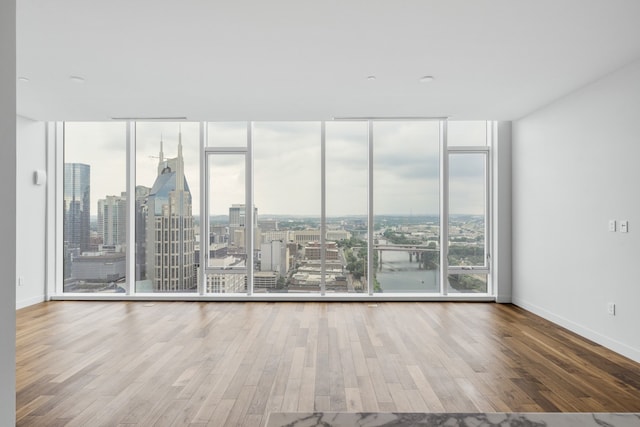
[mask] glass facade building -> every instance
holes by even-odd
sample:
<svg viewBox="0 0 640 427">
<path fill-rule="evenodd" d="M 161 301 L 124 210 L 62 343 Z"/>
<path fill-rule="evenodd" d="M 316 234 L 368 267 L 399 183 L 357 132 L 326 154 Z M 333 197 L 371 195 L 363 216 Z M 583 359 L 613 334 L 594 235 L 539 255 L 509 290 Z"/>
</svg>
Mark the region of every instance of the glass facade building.
<svg viewBox="0 0 640 427">
<path fill-rule="evenodd" d="M 88 251 L 90 247 L 90 174 L 91 170 L 90 165 L 79 163 L 64 163 L 64 196 L 63 208 L 64 236 L 64 277 L 67 278 L 71 276 L 71 267 L 73 259 Z"/>
</svg>

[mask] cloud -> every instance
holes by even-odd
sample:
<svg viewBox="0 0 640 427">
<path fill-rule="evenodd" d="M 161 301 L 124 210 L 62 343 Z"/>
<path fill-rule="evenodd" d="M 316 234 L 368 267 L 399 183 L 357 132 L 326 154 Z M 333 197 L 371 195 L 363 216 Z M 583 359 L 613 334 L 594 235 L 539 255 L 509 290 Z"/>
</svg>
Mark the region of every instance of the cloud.
<svg viewBox="0 0 640 427">
<path fill-rule="evenodd" d="M 247 122 L 209 122 L 207 125 L 207 147 L 247 147 Z"/>
<path fill-rule="evenodd" d="M 460 153 L 458 154 L 453 154 L 449 156 L 449 174 L 452 180 L 453 179 L 465 177 L 472 178 L 479 178 L 484 179 L 485 171 L 486 155 L 482 153 Z"/>
<path fill-rule="evenodd" d="M 126 124 L 119 122 L 73 122 L 65 123 L 64 130 L 65 145 L 64 156 L 64 163 L 84 163 L 90 165 L 90 208 L 92 216 L 97 214 L 97 201 L 108 195 L 119 195 L 126 190 Z"/>
<path fill-rule="evenodd" d="M 483 214 L 485 209 L 485 192 L 486 178 L 485 174 L 486 164 L 486 154 L 478 153 L 462 153 L 450 155 L 449 168 L 450 175 L 449 186 L 450 210 L 451 214 Z"/>
<path fill-rule="evenodd" d="M 255 202 L 260 214 L 320 215 L 321 154 L 320 122 L 255 122 L 253 126 L 254 171 L 253 176 Z M 439 211 L 439 126 L 437 122 L 390 122 L 374 122 L 374 210 L 376 214 L 433 214 Z M 326 122 L 326 186 L 327 214 L 332 215 L 365 215 L 367 210 L 368 151 L 368 127 L 366 122 Z M 110 195 L 118 195 L 126 189 L 126 124 L 121 122 L 96 123 L 72 122 L 65 125 L 65 162 L 78 162 L 91 164 L 91 207 L 94 215 L 98 199 Z M 200 124 L 195 122 L 137 122 L 136 127 L 136 185 L 152 186 L 156 177 L 161 137 L 164 142 L 164 156 L 169 159 L 177 156 L 178 134 L 182 133 L 185 174 L 192 193 L 194 214 L 199 214 L 200 198 Z M 484 154 L 456 154 L 451 156 L 450 167 L 452 212 L 463 213 L 481 213 L 484 208 Z M 232 203 L 244 203 L 244 155 L 213 155 L 210 159 L 211 213 L 225 214 Z M 213 122 L 207 124 L 207 147 L 245 147 L 247 139 L 245 122 Z M 475 140 L 484 128 L 476 124 L 461 127 L 450 135 L 474 134 Z"/>
</svg>

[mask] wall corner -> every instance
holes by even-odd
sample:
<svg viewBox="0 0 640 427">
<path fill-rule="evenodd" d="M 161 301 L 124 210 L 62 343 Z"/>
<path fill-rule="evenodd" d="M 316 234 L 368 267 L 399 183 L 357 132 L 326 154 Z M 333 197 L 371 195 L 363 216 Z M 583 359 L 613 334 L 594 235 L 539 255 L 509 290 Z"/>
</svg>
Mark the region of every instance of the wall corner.
<svg viewBox="0 0 640 427">
<path fill-rule="evenodd" d="M 492 232 L 492 277 L 496 301 L 500 303 L 512 303 L 512 171 L 512 159 L 511 155 L 512 143 L 512 124 L 509 120 L 501 122 L 493 122 L 492 159 L 492 219 L 493 223 Z"/>
</svg>

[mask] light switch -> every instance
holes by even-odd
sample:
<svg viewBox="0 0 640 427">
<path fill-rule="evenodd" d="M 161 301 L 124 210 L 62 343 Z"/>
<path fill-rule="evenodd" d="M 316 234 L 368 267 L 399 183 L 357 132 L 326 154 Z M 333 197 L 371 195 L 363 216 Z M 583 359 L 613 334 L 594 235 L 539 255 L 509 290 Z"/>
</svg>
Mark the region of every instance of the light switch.
<svg viewBox="0 0 640 427">
<path fill-rule="evenodd" d="M 615 232 L 616 230 L 616 220 L 609 220 L 609 231 L 611 232 Z"/>
<path fill-rule="evenodd" d="M 625 221 L 620 221 L 620 232 L 625 233 L 629 232 L 628 231 L 628 221 L 624 220 Z"/>
</svg>

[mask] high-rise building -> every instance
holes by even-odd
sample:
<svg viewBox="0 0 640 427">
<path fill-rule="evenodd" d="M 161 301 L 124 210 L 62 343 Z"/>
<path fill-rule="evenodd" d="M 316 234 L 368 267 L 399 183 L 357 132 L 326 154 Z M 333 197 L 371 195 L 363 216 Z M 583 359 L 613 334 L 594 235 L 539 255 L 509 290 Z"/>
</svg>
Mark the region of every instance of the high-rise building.
<svg viewBox="0 0 640 427">
<path fill-rule="evenodd" d="M 261 244 L 261 271 L 265 272 L 268 271 L 276 272 L 279 278 L 287 274 L 289 267 L 288 252 L 287 245 L 281 241 L 274 240 L 270 242 Z"/>
<path fill-rule="evenodd" d="M 69 243 L 71 247 L 76 247 L 83 251 L 87 251 L 89 246 L 90 230 L 90 165 L 78 163 L 65 163 L 64 168 L 64 240 Z"/>
<path fill-rule="evenodd" d="M 195 238 L 194 219 L 192 213 L 192 198 L 184 172 L 184 163 L 182 151 L 181 133 L 178 144 L 178 154 L 176 158 L 164 159 L 163 142 L 161 142 L 157 177 L 149 193 L 147 200 L 146 241 L 146 267 L 147 277 L 152 283 L 154 292 L 176 292 L 194 291 L 197 287 L 197 283 L 195 263 Z"/>
<path fill-rule="evenodd" d="M 233 204 L 229 209 L 229 242 L 231 247 L 237 248 L 241 248 L 241 250 L 245 250 L 246 244 L 246 235 L 245 231 L 246 219 L 246 208 L 245 204 Z M 259 237 L 260 235 L 257 218 L 258 216 L 258 211 L 256 207 L 254 207 L 253 223 L 255 236 Z M 255 248 L 259 242 L 259 239 L 256 239 Z"/>
<path fill-rule="evenodd" d="M 233 204 L 229 209 L 229 227 L 242 227 L 246 225 L 246 213 L 245 204 Z M 257 216 L 257 207 L 254 207 L 254 212 L 253 223 L 256 228 L 258 224 Z"/>
<path fill-rule="evenodd" d="M 122 248 L 126 245 L 126 226 L 127 222 L 126 215 L 126 206 L 127 200 L 126 193 L 122 192 L 120 196 L 106 196 L 106 198 L 98 200 L 98 215 L 97 220 L 98 232 L 102 239 L 102 246 L 116 247 L 119 246 Z"/>
<path fill-rule="evenodd" d="M 90 165 L 78 163 L 64 163 L 64 186 L 63 190 L 64 196 L 63 216 L 64 232 L 64 278 L 71 277 L 71 265 L 73 257 L 78 256 L 89 250 L 90 242 Z"/>
</svg>

